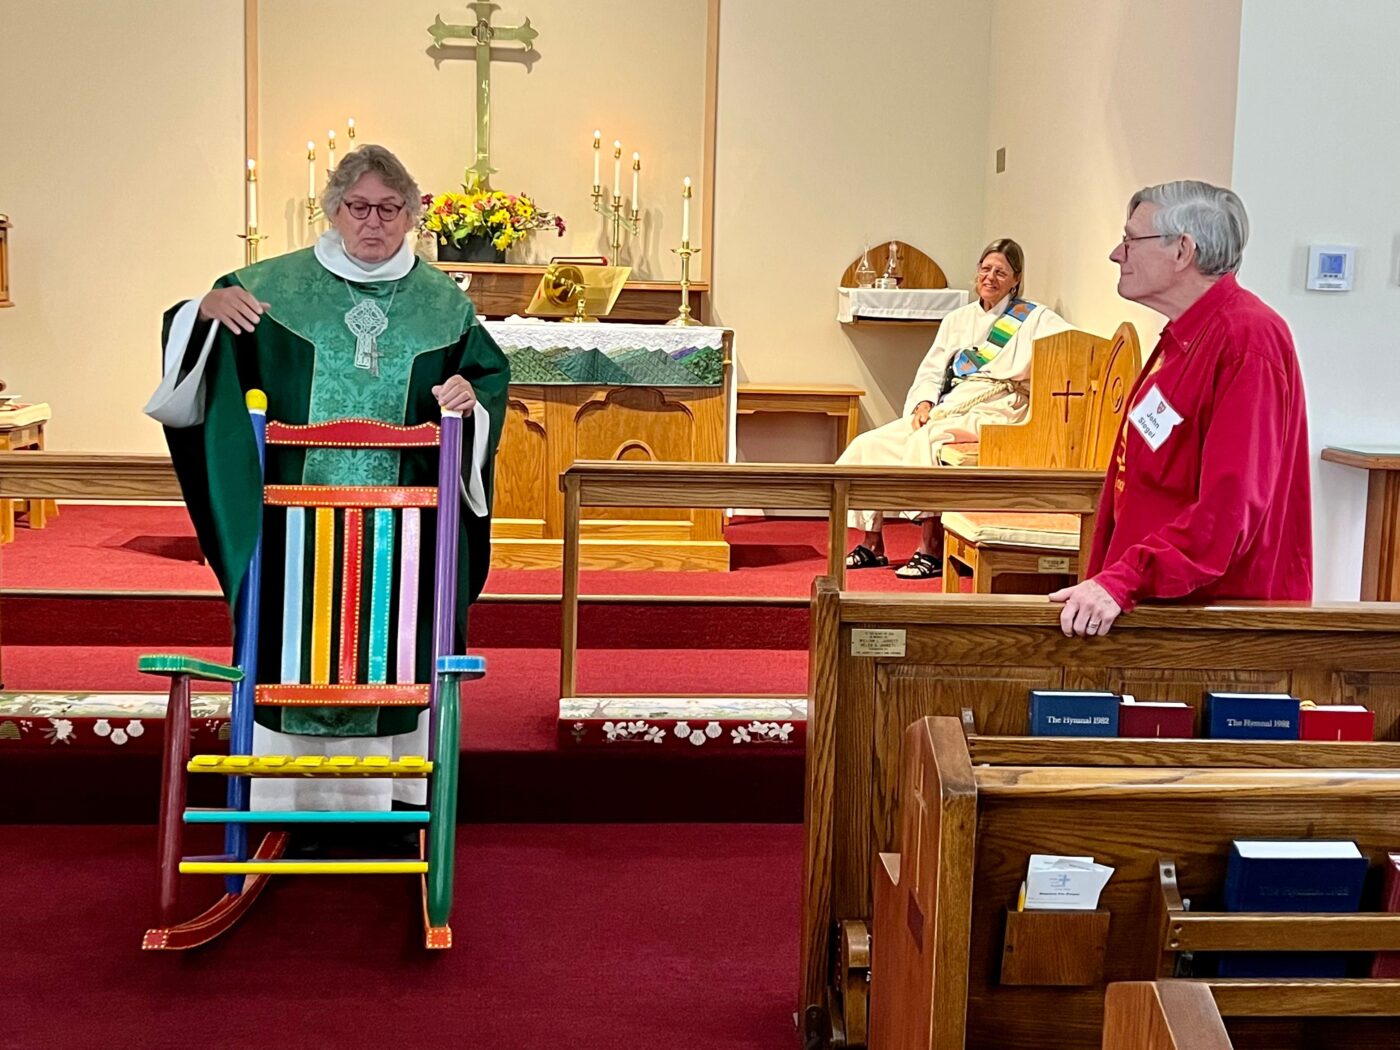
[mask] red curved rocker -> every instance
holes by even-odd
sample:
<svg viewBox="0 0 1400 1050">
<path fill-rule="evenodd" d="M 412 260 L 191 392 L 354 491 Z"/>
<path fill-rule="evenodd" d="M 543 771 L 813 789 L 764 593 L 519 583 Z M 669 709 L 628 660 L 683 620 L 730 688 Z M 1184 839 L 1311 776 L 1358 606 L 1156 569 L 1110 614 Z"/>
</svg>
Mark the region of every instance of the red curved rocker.
<svg viewBox="0 0 1400 1050">
<path fill-rule="evenodd" d="M 170 678 L 158 838 L 157 924 L 144 935 L 142 949 L 188 949 L 204 944 L 234 926 L 275 874 L 416 874 L 421 881 L 426 948 L 450 948 L 459 735 L 459 682 L 484 675 L 484 659 L 452 654 L 456 590 L 462 421 L 458 413 L 444 413 L 442 424 L 407 427 L 360 419 L 297 426 L 265 421 L 266 398 L 254 390 L 247 398 L 260 460 L 266 444 L 360 448 L 438 447 L 438 487 L 265 485 L 264 504 L 286 508 L 288 551 L 282 608 L 294 611 L 282 628 L 283 684 L 256 684 L 263 548 L 259 542 L 240 590 L 236 613 L 235 667 L 177 655 L 143 656 L 140 670 Z M 430 756 L 297 756 L 252 754 L 254 707 L 267 706 L 417 707 L 429 709 Z M 249 808 L 249 777 L 411 777 L 428 779 L 428 810 L 265 810 Z M 311 823 L 420 825 L 418 858 L 352 860 L 286 859 L 287 827 Z M 233 682 L 229 755 L 189 755 L 191 681 Z M 418 580 L 428 566 L 419 563 L 422 509 L 437 509 L 431 681 L 415 682 Z M 214 905 L 188 921 L 176 922 L 178 875 L 222 874 L 227 891 Z M 185 774 L 226 775 L 229 803 L 222 809 L 186 809 Z M 181 857 L 184 824 L 224 824 L 225 852 L 212 857 Z M 273 827 L 249 856 L 247 829 L 259 825 Z M 310 667 L 309 682 L 298 682 L 286 668 Z M 394 583 L 398 586 L 397 623 L 390 625 Z M 302 607 L 310 607 L 310 631 L 302 631 Z M 303 564 L 306 538 L 314 551 L 310 565 Z M 397 683 L 386 681 L 396 657 Z"/>
</svg>

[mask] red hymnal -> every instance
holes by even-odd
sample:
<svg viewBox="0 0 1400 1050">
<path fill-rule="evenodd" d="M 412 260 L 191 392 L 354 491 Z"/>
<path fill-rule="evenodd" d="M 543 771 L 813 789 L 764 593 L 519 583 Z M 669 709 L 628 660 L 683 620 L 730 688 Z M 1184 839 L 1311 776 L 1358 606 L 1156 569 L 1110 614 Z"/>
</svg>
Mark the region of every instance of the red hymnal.
<svg viewBox="0 0 1400 1050">
<path fill-rule="evenodd" d="M 1186 703 L 1123 702 L 1119 710 L 1119 736 L 1139 738 L 1194 738 L 1194 710 Z"/>
<path fill-rule="evenodd" d="M 1382 910 L 1393 913 L 1400 912 L 1400 853 L 1389 853 L 1387 857 L 1387 865 L 1383 891 Z M 1375 953 L 1370 972 L 1370 977 L 1400 977 L 1400 952 L 1391 951 Z"/>
<path fill-rule="evenodd" d="M 1374 713 L 1362 706 L 1348 705 L 1322 705 L 1302 708 L 1300 716 L 1300 739 L 1339 741 L 1372 741 L 1374 737 Z"/>
</svg>

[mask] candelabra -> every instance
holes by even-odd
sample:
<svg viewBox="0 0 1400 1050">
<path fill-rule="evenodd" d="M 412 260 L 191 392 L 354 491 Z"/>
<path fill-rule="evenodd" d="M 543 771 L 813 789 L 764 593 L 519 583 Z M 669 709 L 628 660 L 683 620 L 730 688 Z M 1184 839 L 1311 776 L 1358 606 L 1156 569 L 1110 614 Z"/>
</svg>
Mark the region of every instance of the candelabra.
<svg viewBox="0 0 1400 1050">
<path fill-rule="evenodd" d="M 701 249 L 691 247 L 688 240 L 683 240 L 680 247 L 671 249 L 680 257 L 681 265 L 680 294 L 680 306 L 677 316 L 665 323 L 671 326 L 699 326 L 703 323 L 691 316 L 689 297 L 690 280 L 689 273 L 691 255 L 700 253 Z"/>
<path fill-rule="evenodd" d="M 615 142 L 614 147 L 615 170 L 614 191 L 609 197 L 598 180 L 598 167 L 595 154 L 595 179 L 591 194 L 595 212 L 607 218 L 610 224 L 610 262 L 617 265 L 623 229 L 634 236 L 640 233 L 640 210 L 635 206 L 637 202 L 637 174 L 640 170 L 640 158 L 634 153 L 633 162 L 633 207 L 624 210 L 620 188 L 621 145 Z M 595 149 L 598 148 L 597 132 L 595 134 Z"/>
</svg>

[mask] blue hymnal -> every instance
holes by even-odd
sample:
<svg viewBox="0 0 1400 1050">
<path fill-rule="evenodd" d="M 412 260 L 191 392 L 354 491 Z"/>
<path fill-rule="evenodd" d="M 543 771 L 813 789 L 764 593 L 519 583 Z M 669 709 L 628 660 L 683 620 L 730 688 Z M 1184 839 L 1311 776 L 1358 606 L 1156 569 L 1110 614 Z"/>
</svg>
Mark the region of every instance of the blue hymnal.
<svg viewBox="0 0 1400 1050">
<path fill-rule="evenodd" d="M 1232 844 L 1224 894 L 1225 909 L 1232 912 L 1357 912 L 1369 863 L 1353 842 L 1317 841 L 1237 841 Z M 1223 977 L 1340 977 L 1346 974 L 1348 955 L 1334 952 L 1266 952 L 1262 953 L 1225 953 L 1219 957 L 1218 974 Z"/>
<path fill-rule="evenodd" d="M 1299 738 L 1299 700 L 1286 694 L 1206 692 L 1205 696 L 1205 711 L 1206 735 L 1213 738 L 1258 739 L 1288 739 L 1295 740 Z"/>
<path fill-rule="evenodd" d="M 1032 690 L 1030 694 L 1030 720 L 1031 734 L 1038 736 L 1118 736 L 1119 698 L 1115 693 L 1103 692 Z"/>
</svg>

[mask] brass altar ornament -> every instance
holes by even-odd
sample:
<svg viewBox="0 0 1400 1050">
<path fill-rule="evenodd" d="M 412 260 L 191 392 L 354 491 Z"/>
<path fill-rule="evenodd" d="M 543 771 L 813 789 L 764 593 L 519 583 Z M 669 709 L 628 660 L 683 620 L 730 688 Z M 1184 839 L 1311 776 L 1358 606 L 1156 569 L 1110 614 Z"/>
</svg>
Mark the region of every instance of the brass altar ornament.
<svg viewBox="0 0 1400 1050">
<path fill-rule="evenodd" d="M 671 326 L 700 326 L 701 322 L 692 317 L 689 302 L 690 279 L 689 275 L 691 255 L 700 253 L 701 249 L 691 247 L 689 236 L 689 209 L 692 192 L 691 180 L 687 177 L 683 182 L 683 204 L 682 241 L 680 247 L 671 250 L 680 256 L 681 266 L 680 293 L 681 297 L 680 307 L 677 316 L 665 323 Z"/>
<path fill-rule="evenodd" d="M 566 322 L 597 322 L 599 315 L 607 315 L 613 307 L 631 271 L 631 267 L 601 265 L 585 260 L 555 259 L 549 264 L 525 312 L 529 315 L 559 317 Z"/>
</svg>

